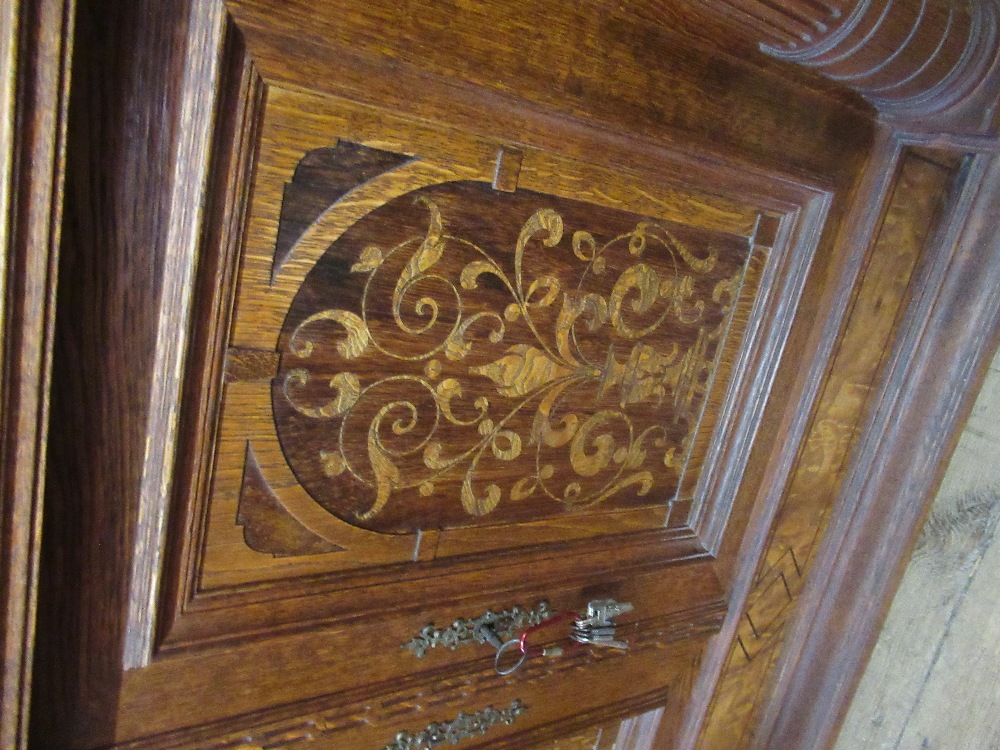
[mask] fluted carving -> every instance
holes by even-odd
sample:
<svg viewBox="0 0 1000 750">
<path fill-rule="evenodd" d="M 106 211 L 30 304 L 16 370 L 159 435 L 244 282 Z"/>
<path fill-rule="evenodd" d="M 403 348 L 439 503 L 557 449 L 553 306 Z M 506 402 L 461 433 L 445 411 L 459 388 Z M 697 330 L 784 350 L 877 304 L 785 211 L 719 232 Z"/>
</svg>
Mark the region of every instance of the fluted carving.
<svg viewBox="0 0 1000 750">
<path fill-rule="evenodd" d="M 725 15 L 728 20 L 740 26 L 756 40 L 769 49 L 794 50 L 814 43 L 824 38 L 832 31 L 840 26 L 846 12 L 850 12 L 855 0 L 721 0 L 697 0 L 706 6 Z"/>
<path fill-rule="evenodd" d="M 829 78 L 859 92 L 882 112 L 900 115 L 924 115 L 943 111 L 968 97 L 982 81 L 998 56 L 998 8 L 995 0 L 697 0 L 751 36 L 768 55 L 815 69 Z"/>
</svg>

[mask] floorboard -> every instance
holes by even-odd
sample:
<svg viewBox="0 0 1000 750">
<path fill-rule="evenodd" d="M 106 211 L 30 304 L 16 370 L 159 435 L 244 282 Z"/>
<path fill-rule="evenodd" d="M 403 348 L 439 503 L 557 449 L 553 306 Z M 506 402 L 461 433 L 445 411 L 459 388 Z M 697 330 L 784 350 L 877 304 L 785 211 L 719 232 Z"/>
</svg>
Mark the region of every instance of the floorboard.
<svg viewBox="0 0 1000 750">
<path fill-rule="evenodd" d="M 839 737 L 835 750 L 1000 750 L 1000 598 L 996 595 L 1000 576 L 1000 542 L 996 533 L 1000 516 L 1000 354 L 994 361 L 952 460 L 946 476 Z"/>
</svg>

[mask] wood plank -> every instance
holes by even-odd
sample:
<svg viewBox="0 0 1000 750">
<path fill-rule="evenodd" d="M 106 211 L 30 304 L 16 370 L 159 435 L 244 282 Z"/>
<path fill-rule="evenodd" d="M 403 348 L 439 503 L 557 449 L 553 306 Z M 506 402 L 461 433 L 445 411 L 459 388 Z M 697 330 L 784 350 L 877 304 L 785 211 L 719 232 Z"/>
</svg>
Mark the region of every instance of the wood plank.
<svg viewBox="0 0 1000 750">
<path fill-rule="evenodd" d="M 1000 746 L 1000 732 L 994 720 L 1000 705 L 995 687 L 1000 677 L 1000 656 L 995 645 L 1000 639 L 1000 608 L 995 597 L 995 583 L 1000 577 L 1000 546 L 995 535 L 1000 513 L 1000 462 L 995 461 L 1000 447 L 1000 355 L 994 361 L 954 455 L 941 488 L 836 745 L 836 750 L 861 750 L 885 748 L 946 747 L 987 750 Z"/>
<path fill-rule="evenodd" d="M 141 515 L 139 497 L 167 499 L 154 475 L 169 462 L 162 449 L 172 431 L 152 417 L 170 413 L 163 403 L 179 383 L 153 367 L 169 363 L 157 355 L 158 347 L 183 328 L 183 317 L 172 317 L 174 330 L 159 318 L 177 313 L 161 295 L 184 292 L 163 277 L 173 263 L 191 259 L 191 249 L 176 241 L 193 236 L 185 212 L 201 212 L 201 197 L 182 208 L 180 183 L 195 176 L 186 169 L 200 160 L 180 158 L 181 129 L 200 132 L 206 121 L 179 97 L 185 65 L 193 65 L 186 38 L 190 2 L 151 3 L 139 14 L 131 3 L 76 3 L 72 92 L 68 108 L 64 240 L 60 248 L 58 321 L 54 338 L 48 471 L 46 475 L 46 516 L 42 543 L 32 703 L 46 708 L 32 711 L 32 745 L 66 748 L 86 742 L 69 721 L 84 706 L 104 713 L 89 741 L 96 745 L 112 740 L 107 728 L 119 682 L 127 634 L 134 654 L 142 652 L 149 631 L 136 626 L 150 610 L 141 606 L 139 570 L 132 568 L 144 555 L 132 554 L 142 520 L 154 524 L 159 516 Z M 64 541 L 70 538 L 88 541 L 89 551 Z M 77 650 L 76 645 L 90 636 L 101 642 Z M 146 429 L 159 436 L 147 451 Z M 87 497 L 114 498 L 114 502 L 87 503 Z M 146 528 L 146 539 L 157 537 L 154 529 Z M 75 686 L 63 693 L 56 683 Z M 89 573 L 90 565 L 101 567 L 102 573 Z"/>
<path fill-rule="evenodd" d="M 25 748 L 33 647 L 51 365 L 56 267 L 59 252 L 68 87 L 71 46 L 67 30 L 72 26 L 73 0 L 12 1 L 0 4 L 0 216 L 0 382 L 0 680 L 0 748 Z"/>
</svg>

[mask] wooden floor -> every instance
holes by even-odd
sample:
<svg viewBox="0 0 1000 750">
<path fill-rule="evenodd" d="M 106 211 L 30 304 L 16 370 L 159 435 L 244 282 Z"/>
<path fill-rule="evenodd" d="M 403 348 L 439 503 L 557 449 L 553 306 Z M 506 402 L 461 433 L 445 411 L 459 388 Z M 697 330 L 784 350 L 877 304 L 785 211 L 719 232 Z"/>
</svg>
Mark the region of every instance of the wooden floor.
<svg viewBox="0 0 1000 750">
<path fill-rule="evenodd" d="M 996 532 L 1000 518 L 1000 354 L 994 362 L 958 446 L 924 532 L 908 568 L 836 746 L 836 750 L 1000 750 L 1000 541 Z"/>
</svg>

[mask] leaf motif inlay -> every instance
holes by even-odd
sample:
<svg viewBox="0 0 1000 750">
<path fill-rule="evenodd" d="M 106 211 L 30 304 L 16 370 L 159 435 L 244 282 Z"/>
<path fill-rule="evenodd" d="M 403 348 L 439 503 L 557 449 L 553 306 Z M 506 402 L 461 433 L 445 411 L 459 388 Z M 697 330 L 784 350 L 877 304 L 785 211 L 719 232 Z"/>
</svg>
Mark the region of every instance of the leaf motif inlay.
<svg viewBox="0 0 1000 750">
<path fill-rule="evenodd" d="M 500 394 L 510 398 L 525 396 L 560 378 L 567 377 L 573 374 L 573 370 L 560 364 L 535 347 L 523 344 L 509 348 L 507 355 L 487 365 L 470 368 L 469 372 L 487 377 L 495 383 Z"/>
</svg>

